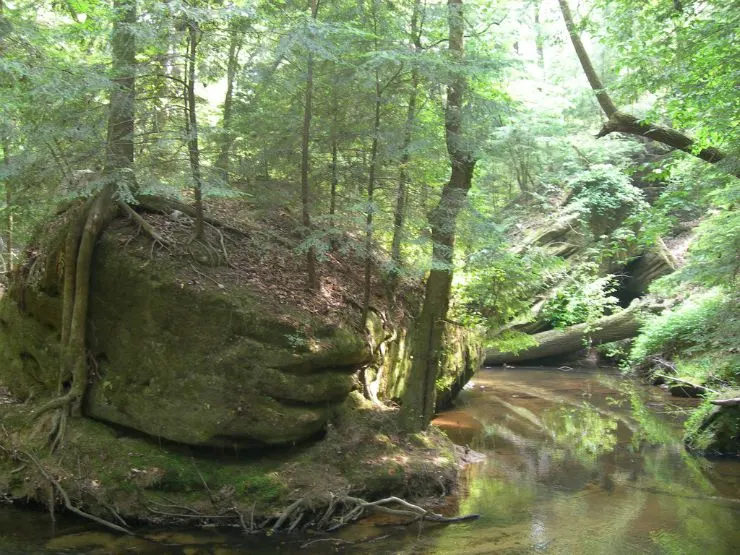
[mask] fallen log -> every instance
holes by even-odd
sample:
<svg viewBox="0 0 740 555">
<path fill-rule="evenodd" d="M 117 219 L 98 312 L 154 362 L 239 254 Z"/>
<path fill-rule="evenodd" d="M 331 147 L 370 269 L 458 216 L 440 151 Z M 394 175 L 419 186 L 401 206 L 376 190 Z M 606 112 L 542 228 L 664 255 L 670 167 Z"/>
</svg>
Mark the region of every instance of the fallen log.
<svg viewBox="0 0 740 555">
<path fill-rule="evenodd" d="M 575 325 L 562 330 L 550 330 L 530 336 L 538 343 L 534 346 L 515 353 L 504 352 L 494 349 L 488 350 L 485 361 L 486 365 L 499 365 L 504 363 L 530 361 L 537 359 L 562 355 L 578 351 L 589 345 L 596 345 L 633 337 L 637 334 L 640 325 L 637 318 L 637 304 L 619 313 L 602 318 L 595 322 Z"/>
<path fill-rule="evenodd" d="M 711 400 L 710 403 L 714 405 L 721 406 L 736 406 L 740 405 L 740 397 L 736 398 L 726 399 L 719 399 Z"/>
</svg>

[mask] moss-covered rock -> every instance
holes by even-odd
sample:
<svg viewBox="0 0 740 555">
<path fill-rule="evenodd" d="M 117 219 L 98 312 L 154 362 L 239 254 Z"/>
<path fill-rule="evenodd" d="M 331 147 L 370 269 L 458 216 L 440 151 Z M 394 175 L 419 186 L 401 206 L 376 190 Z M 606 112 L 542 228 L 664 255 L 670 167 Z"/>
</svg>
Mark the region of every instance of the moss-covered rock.
<svg viewBox="0 0 740 555">
<path fill-rule="evenodd" d="M 694 451 L 709 455 L 740 455 L 740 406 L 715 406 L 708 401 L 704 401 L 696 411 L 690 417 L 686 424 L 685 442 L 688 448 Z M 735 396 L 740 392 L 735 391 Z"/>
<path fill-rule="evenodd" d="M 373 312 L 365 326 L 360 326 L 360 309 L 352 303 L 322 305 L 321 296 L 312 294 L 311 303 L 299 298 L 301 289 L 286 290 L 269 283 L 278 276 L 258 275 L 257 286 L 248 273 L 278 271 L 273 265 L 252 266 L 243 259 L 225 270 L 197 265 L 188 252 L 155 251 L 146 237 L 132 235 L 131 227 L 118 220 L 99 239 L 94 258 L 87 336 L 91 380 L 84 399 L 84 414 L 95 419 L 137 430 L 153 437 L 196 446 L 250 446 L 293 443 L 304 440 L 323 430 L 333 409 L 344 401 L 356 384 L 355 373 L 366 367 L 384 377 L 374 392 L 378 399 L 397 397 L 408 368 L 407 319 L 394 322 Z M 59 375 L 59 330 L 62 308 L 63 240 L 67 218 L 63 215 L 44 229 L 30 258 L 12 282 L 11 291 L 0 302 L 0 379 L 19 399 L 57 395 Z M 446 390 L 473 372 L 478 361 L 463 332 L 452 334 L 440 384 Z M 250 238 L 237 245 L 259 255 Z M 292 254 L 283 245 L 276 258 L 289 258 Z"/>
<path fill-rule="evenodd" d="M 454 487 L 458 469 L 453 446 L 443 433 L 434 429 L 410 437 L 399 433 L 395 409 L 381 410 L 354 391 L 332 413 L 325 436 L 322 441 L 255 454 L 232 449 L 216 452 L 160 441 L 85 418 L 70 419 L 65 443 L 57 453 L 49 454 L 45 435 L 29 422 L 36 404 L 0 404 L 0 420 L 6 425 L 0 432 L 0 494 L 14 499 L 32 499 L 44 504 L 48 502 L 49 482 L 39 468 L 38 464 L 68 492 L 77 507 L 106 519 L 110 518 L 112 508 L 128 521 L 164 525 L 213 522 L 220 525 L 243 525 L 243 519 L 272 524 L 277 516 L 297 499 L 304 499 L 320 516 L 334 498 L 349 494 L 370 499 L 391 495 L 418 498 L 446 493 Z M 38 465 L 29 463 L 30 453 L 35 457 Z"/>
</svg>

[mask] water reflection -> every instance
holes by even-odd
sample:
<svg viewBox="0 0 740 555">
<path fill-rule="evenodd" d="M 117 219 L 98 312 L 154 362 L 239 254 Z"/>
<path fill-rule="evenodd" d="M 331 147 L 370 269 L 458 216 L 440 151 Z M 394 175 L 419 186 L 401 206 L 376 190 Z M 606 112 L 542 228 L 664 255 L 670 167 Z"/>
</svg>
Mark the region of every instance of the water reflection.
<svg viewBox="0 0 740 555">
<path fill-rule="evenodd" d="M 666 412 L 673 400 L 610 374 L 528 370 L 491 370 L 482 372 L 463 397 L 459 408 L 480 422 L 482 431 L 472 438 L 471 447 L 484 450 L 490 455 L 486 463 L 469 472 L 468 493 L 461 505 L 461 512 L 479 512 L 487 516 L 472 529 L 480 553 L 544 551 L 550 553 L 735 553 L 740 545 L 740 502 L 736 476 L 740 464 L 724 462 L 719 466 L 687 454 L 680 442 L 680 418 Z M 500 517 L 502 508 L 508 508 L 508 541 L 504 542 L 492 529 L 506 521 Z M 452 531 L 433 548 L 442 553 L 462 540 Z"/>
<path fill-rule="evenodd" d="M 449 501 L 449 512 L 483 514 L 480 520 L 452 526 L 397 527 L 378 520 L 366 521 L 331 537 L 299 535 L 275 538 L 248 538 L 227 530 L 150 533 L 143 538 L 124 538 L 80 528 L 80 522 L 60 523 L 62 534 L 48 540 L 24 526 L 33 521 L 44 522 L 44 515 L 9 512 L 0 506 L 0 553 L 37 553 L 43 547 L 53 553 L 171 553 L 178 554 L 279 553 L 510 554 L 537 553 L 590 554 L 679 553 L 709 555 L 737 552 L 740 540 L 740 462 L 733 460 L 710 461 L 688 455 L 680 442 L 680 410 L 693 401 L 671 399 L 655 388 L 647 389 L 609 373 L 562 372 L 554 369 L 483 370 L 459 399 L 456 408 L 441 415 L 437 422 L 457 442 L 487 454 L 487 461 L 464 468 L 464 489 Z M 23 548 L 24 540 L 34 547 Z"/>
</svg>

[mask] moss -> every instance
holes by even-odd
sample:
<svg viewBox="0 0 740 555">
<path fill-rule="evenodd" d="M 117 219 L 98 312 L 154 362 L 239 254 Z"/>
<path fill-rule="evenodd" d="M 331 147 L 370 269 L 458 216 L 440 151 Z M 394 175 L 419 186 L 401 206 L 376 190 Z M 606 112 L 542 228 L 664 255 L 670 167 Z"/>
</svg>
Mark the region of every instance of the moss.
<svg viewBox="0 0 740 555">
<path fill-rule="evenodd" d="M 711 404 L 709 400 L 705 400 L 691 415 L 685 424 L 685 431 L 684 440 L 688 448 L 694 451 L 711 455 L 740 455 L 740 407 L 736 406 L 721 407 Z M 740 396 L 740 390 L 724 391 L 721 397 L 728 398 Z"/>
<path fill-rule="evenodd" d="M 70 419 L 66 443 L 57 454 L 49 457 L 43 431 L 21 424 L 16 427 L 12 438 L 0 438 L 6 448 L 14 444 L 37 453 L 39 460 L 88 511 L 105 513 L 105 504 L 114 506 L 123 517 L 146 521 L 177 522 L 176 518 L 161 514 L 161 504 L 194 508 L 208 514 L 230 507 L 238 507 L 245 515 L 255 507 L 256 517 L 270 516 L 279 512 L 298 497 L 317 498 L 317 507 L 328 500 L 328 494 L 342 495 L 350 492 L 371 498 L 392 494 L 411 497 L 438 495 L 451 489 L 457 474 L 451 442 L 436 429 L 407 438 L 399 434 L 394 411 L 380 411 L 356 394 L 351 394 L 347 402 L 335 411 L 325 439 L 309 445 L 275 451 L 265 451 L 259 458 L 229 451 L 196 451 L 181 445 L 159 443 L 142 437 L 126 435 L 101 423 L 86 419 Z M 0 454 L 0 492 L 45 502 L 49 486 L 35 470 L 27 465 L 20 472 L 10 473 L 17 464 Z M 0 407 L 3 422 L 26 423 L 33 406 Z"/>
<path fill-rule="evenodd" d="M 8 296 L 0 300 L 0 374 L 16 395 L 31 399 L 26 406 L 0 407 L 0 418 L 14 433 L 0 441 L 35 453 L 82 505 L 104 513 L 106 504 L 114 505 L 122 515 L 146 520 L 167 519 L 149 510 L 158 503 L 176 503 L 213 512 L 213 505 L 249 509 L 256 504 L 260 514 L 267 515 L 288 503 L 291 497 L 359 492 L 368 497 L 387 494 L 414 495 L 445 492 L 454 481 L 456 469 L 448 439 L 434 432 L 408 438 L 399 433 L 395 411 L 368 402 L 353 390 L 355 370 L 371 362 L 379 398 L 390 398 L 401 393 L 410 362 L 407 324 L 372 315 L 367 331 L 356 328 L 357 310 L 336 311 L 331 315 L 267 295 L 238 280 L 221 289 L 190 272 L 190 261 L 171 253 L 152 253 L 149 243 L 140 238 L 125 242 L 114 225 L 99 241 L 93 270 L 87 347 L 96 367 L 82 410 L 88 418 L 70 419 L 65 447 L 54 458 L 46 455 L 51 414 L 31 425 L 31 413 L 41 400 L 56 393 L 59 364 L 59 234 L 63 227 L 53 225 L 38 261 L 25 268 L 29 278 L 16 283 L 20 305 Z M 442 385 L 450 391 L 476 369 L 480 351 L 463 330 L 449 334 Z M 45 501 L 49 485 L 33 467 L 11 475 L 7 457 L 0 462 L 0 488 L 17 496 Z"/>
</svg>

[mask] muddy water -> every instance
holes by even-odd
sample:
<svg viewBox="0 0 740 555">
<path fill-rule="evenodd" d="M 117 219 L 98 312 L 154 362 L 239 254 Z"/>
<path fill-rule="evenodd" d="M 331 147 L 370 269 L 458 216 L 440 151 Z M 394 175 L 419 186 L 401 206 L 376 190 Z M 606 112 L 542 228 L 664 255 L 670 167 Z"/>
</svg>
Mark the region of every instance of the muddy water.
<svg viewBox="0 0 740 555">
<path fill-rule="evenodd" d="M 695 553 L 705 555 L 740 553 L 740 460 L 709 461 L 686 454 L 679 440 L 682 411 L 693 402 L 671 398 L 657 389 L 641 387 L 606 371 L 577 372 L 552 369 L 492 369 L 481 371 L 460 396 L 455 409 L 442 414 L 436 421 L 456 442 L 487 455 L 486 461 L 466 467 L 464 486 L 442 509 L 450 513 L 481 513 L 480 520 L 449 526 L 400 527 L 384 521 L 365 521 L 334 536 L 299 535 L 276 538 L 246 538 L 234 532 L 213 530 L 171 532 L 145 531 L 137 538 L 120 538 L 73 520 L 61 520 L 52 528 L 47 516 L 0 505 L 0 553 L 158 553 L 189 554 L 276 553 L 319 553 L 488 554 L 560 553 L 567 554 Z"/>
</svg>

